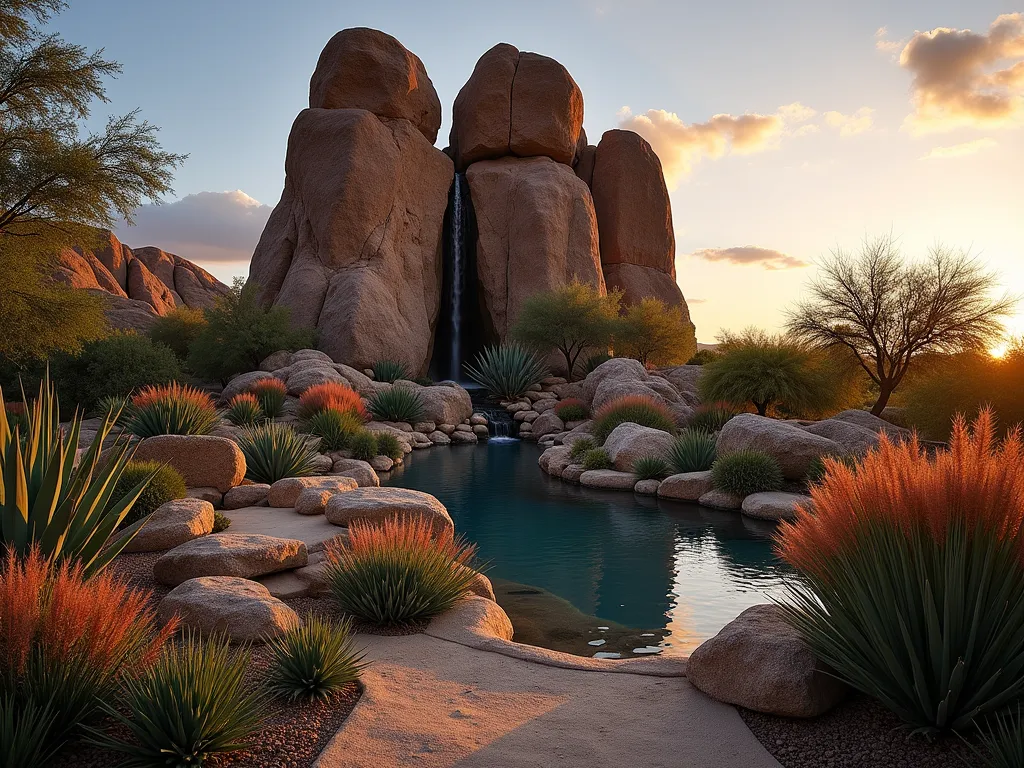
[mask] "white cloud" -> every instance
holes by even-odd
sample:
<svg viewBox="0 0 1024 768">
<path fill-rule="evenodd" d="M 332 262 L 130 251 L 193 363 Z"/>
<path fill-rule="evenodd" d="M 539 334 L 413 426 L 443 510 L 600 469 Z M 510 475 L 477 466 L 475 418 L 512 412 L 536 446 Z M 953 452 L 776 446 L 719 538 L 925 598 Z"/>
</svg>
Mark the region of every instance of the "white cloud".
<svg viewBox="0 0 1024 768">
<path fill-rule="evenodd" d="M 248 262 L 271 212 L 271 206 L 259 202 L 240 190 L 221 192 L 202 192 L 189 195 L 177 201 L 161 205 L 143 205 L 136 211 L 134 227 L 122 222 L 116 227 L 119 239 L 134 247 L 152 245 L 199 263 Z"/>
<path fill-rule="evenodd" d="M 861 107 L 854 113 L 847 115 L 837 111 L 826 112 L 823 116 L 825 123 L 830 126 L 838 129 L 840 137 L 848 137 L 868 131 L 872 127 L 874 110 L 868 107 Z"/>
<path fill-rule="evenodd" d="M 692 257 L 712 262 L 721 262 L 740 265 L 759 265 L 768 270 L 780 270 L 807 267 L 810 263 L 783 253 L 778 250 L 749 245 L 724 248 L 710 248 L 700 249 L 692 253 Z"/>
<path fill-rule="evenodd" d="M 888 28 L 882 25 L 875 33 L 875 45 L 876 49 L 889 53 L 895 54 L 903 48 L 905 41 L 901 40 L 888 40 Z"/>
<path fill-rule="evenodd" d="M 975 154 L 989 148 L 997 146 L 997 143 L 993 138 L 984 138 L 953 145 L 936 147 L 920 158 L 921 160 L 946 159 L 961 157 Z"/>
</svg>

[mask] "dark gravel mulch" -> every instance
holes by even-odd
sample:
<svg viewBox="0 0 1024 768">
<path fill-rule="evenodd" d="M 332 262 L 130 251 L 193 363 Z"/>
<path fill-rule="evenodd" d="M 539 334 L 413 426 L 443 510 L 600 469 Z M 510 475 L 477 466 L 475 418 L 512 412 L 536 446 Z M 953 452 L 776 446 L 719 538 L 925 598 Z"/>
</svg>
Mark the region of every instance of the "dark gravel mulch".
<svg viewBox="0 0 1024 768">
<path fill-rule="evenodd" d="M 740 716 L 765 748 L 786 768 L 961 768 L 978 765 L 977 757 L 955 734 L 929 740 L 919 736 L 910 737 L 907 730 L 899 719 L 877 702 L 863 695 L 856 695 L 840 706 L 820 717 L 808 720 L 775 717 L 739 708 Z"/>
</svg>

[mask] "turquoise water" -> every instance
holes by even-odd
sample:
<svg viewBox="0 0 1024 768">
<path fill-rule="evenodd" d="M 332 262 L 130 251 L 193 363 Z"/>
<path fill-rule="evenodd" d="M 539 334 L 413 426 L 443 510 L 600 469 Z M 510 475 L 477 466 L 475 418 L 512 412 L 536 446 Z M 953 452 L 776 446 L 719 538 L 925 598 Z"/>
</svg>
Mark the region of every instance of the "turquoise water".
<svg viewBox="0 0 1024 768">
<path fill-rule="evenodd" d="M 478 445 L 416 451 L 382 483 L 430 492 L 446 504 L 458 532 L 478 545 L 480 558 L 488 562 L 499 602 L 511 616 L 518 640 L 580 654 L 610 652 L 630 656 L 635 648 L 650 646 L 671 653 L 687 653 L 746 608 L 783 593 L 783 583 L 792 572 L 773 555 L 771 540 L 775 525 L 745 518 L 737 512 L 718 512 L 690 504 L 664 501 L 623 492 L 586 489 L 546 476 L 536 464 L 541 449 L 530 443 L 494 440 Z"/>
</svg>

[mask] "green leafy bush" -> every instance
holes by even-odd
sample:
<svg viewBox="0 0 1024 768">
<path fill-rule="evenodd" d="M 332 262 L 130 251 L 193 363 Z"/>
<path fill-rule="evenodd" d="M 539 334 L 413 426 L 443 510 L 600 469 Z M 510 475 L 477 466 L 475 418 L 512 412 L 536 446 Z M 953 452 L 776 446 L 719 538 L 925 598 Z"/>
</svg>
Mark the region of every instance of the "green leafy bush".
<svg viewBox="0 0 1024 768">
<path fill-rule="evenodd" d="M 669 473 L 669 466 L 666 461 L 658 457 L 650 456 L 641 456 L 634 462 L 633 469 L 633 473 L 638 480 L 659 479 L 666 477 Z"/>
<path fill-rule="evenodd" d="M 554 409 L 557 416 L 565 422 L 574 421 L 582 421 L 589 418 L 589 410 L 584 402 L 576 398 L 568 398 L 561 401 Z"/>
<path fill-rule="evenodd" d="M 153 342 L 149 337 L 129 332 L 119 332 L 100 340 L 87 343 L 79 354 L 73 357 L 62 355 L 55 358 L 52 372 L 54 380 L 60 383 L 61 392 L 66 401 L 76 404 L 88 412 L 93 410 L 100 400 L 106 396 L 126 398 L 144 386 L 166 384 L 182 378 L 183 374 L 179 362 L 170 348 Z"/>
<path fill-rule="evenodd" d="M 210 394 L 190 386 L 172 382 L 171 384 L 145 387 L 132 398 L 131 416 L 127 423 L 127 429 L 138 437 L 144 438 L 159 435 L 207 435 L 218 425 L 220 418 L 213 400 Z"/>
<path fill-rule="evenodd" d="M 717 350 L 704 348 L 706 349 L 698 349 L 691 358 L 687 361 L 687 365 L 704 365 L 719 358 L 720 354 Z"/>
<path fill-rule="evenodd" d="M 763 492 L 781 490 L 784 478 L 778 462 L 769 454 L 754 450 L 741 450 L 717 458 L 711 468 L 713 485 L 715 489 L 742 496 Z"/>
<path fill-rule="evenodd" d="M 229 402 L 225 414 L 226 418 L 235 426 L 251 426 L 264 421 L 266 417 L 264 413 L 259 399 L 254 393 L 244 392 L 234 396 Z"/>
<path fill-rule="evenodd" d="M 594 415 L 594 434 L 596 439 L 603 443 L 615 428 L 623 423 L 629 422 L 675 434 L 676 426 L 672 415 L 664 405 L 650 397 L 639 395 L 627 395 L 613 400 L 602 406 Z"/>
<path fill-rule="evenodd" d="M 369 409 L 375 418 L 383 421 L 415 423 L 422 420 L 424 413 L 424 406 L 422 398 L 418 392 L 410 388 L 399 386 L 393 386 L 389 389 L 379 391 L 373 394 L 369 401 Z"/>
<path fill-rule="evenodd" d="M 677 437 L 673 443 L 670 453 L 669 461 L 674 473 L 684 473 L 706 471 L 711 469 L 716 459 L 716 440 L 713 435 L 691 427 L 682 431 Z"/>
<path fill-rule="evenodd" d="M 531 387 L 548 376 L 548 371 L 542 360 L 533 352 L 516 343 L 486 347 L 477 357 L 473 364 L 464 364 L 466 374 L 474 381 L 484 387 L 492 396 L 505 400 L 513 400 L 521 396 Z"/>
<path fill-rule="evenodd" d="M 218 510 L 214 512 L 214 522 L 212 530 L 213 533 L 218 533 L 228 529 L 231 524 L 231 520 L 225 514 Z"/>
<path fill-rule="evenodd" d="M 195 340 L 206 327 L 207 323 L 203 310 L 197 308 L 179 307 L 172 310 L 166 315 L 158 317 L 148 332 L 149 337 L 155 342 L 169 347 L 174 353 L 178 360 L 184 363 L 188 358 L 191 346 Z"/>
<path fill-rule="evenodd" d="M 1007 711 L 992 718 L 984 725 L 978 725 L 980 750 L 968 741 L 967 743 L 984 768 L 1019 768 L 1024 765 L 1024 719 L 1021 712 L 1021 706 L 1019 701 L 1014 711 Z"/>
<path fill-rule="evenodd" d="M 588 451 L 598 447 L 596 441 L 589 437 L 584 437 L 575 441 L 570 448 L 570 458 L 575 463 L 580 463 Z"/>
<path fill-rule="evenodd" d="M 245 428 L 238 440 L 238 445 L 246 460 L 246 478 L 254 482 L 271 484 L 286 477 L 299 477 L 314 474 L 318 453 L 314 447 L 315 441 L 287 426 L 276 422 L 265 422 L 254 427 Z"/>
<path fill-rule="evenodd" d="M 404 452 L 401 443 L 395 435 L 387 432 L 379 432 L 376 436 L 376 447 L 378 455 L 382 455 L 394 460 L 400 459 L 404 456 Z"/>
<path fill-rule="evenodd" d="M 729 420 L 735 416 L 737 412 L 735 408 L 726 402 L 716 402 L 699 405 L 695 410 L 689 421 L 689 428 L 711 434 L 719 432 Z"/>
<path fill-rule="evenodd" d="M 344 545 L 329 544 L 327 551 L 327 570 L 332 594 L 343 611 L 356 617 L 382 625 L 401 625 L 432 618 L 453 606 L 468 590 L 476 574 L 469 566 L 475 555 L 475 547 L 446 531 L 435 534 L 429 521 L 416 518 L 411 520 L 390 519 L 376 525 L 357 521 L 350 526 L 348 543 Z"/>
<path fill-rule="evenodd" d="M 103 704 L 104 712 L 127 729 L 133 740 L 126 741 L 95 731 L 92 741 L 100 746 L 126 755 L 126 764 L 140 766 L 201 766 L 213 755 L 244 749 L 250 746 L 267 712 L 266 694 L 259 688 L 246 689 L 244 679 L 252 659 L 247 651 L 232 650 L 227 637 L 203 641 L 189 631 L 180 645 L 170 646 L 152 668 L 137 678 L 127 680 L 118 706 Z"/>
<path fill-rule="evenodd" d="M 336 625 L 316 615 L 307 617 L 301 625 L 267 642 L 272 658 L 267 680 L 268 689 L 273 693 L 291 700 L 304 699 L 329 699 L 347 685 L 358 681 L 363 667 L 363 654 L 355 650 L 352 640 L 351 623 L 349 619 Z"/>
<path fill-rule="evenodd" d="M 624 309 L 616 330 L 614 343 L 616 356 L 633 358 L 648 366 L 682 365 L 696 353 L 697 347 L 694 325 L 679 307 L 673 307 L 654 297 L 646 297 Z"/>
<path fill-rule="evenodd" d="M 602 448 L 592 448 L 583 455 L 582 464 L 585 471 L 595 470 L 612 469 L 614 465 L 606 451 Z"/>
<path fill-rule="evenodd" d="M 409 379 L 410 375 L 404 364 L 399 361 L 389 360 L 382 360 L 374 363 L 372 367 L 374 375 L 374 380 L 382 382 L 392 383 L 400 379 Z"/>
<path fill-rule="evenodd" d="M 125 496 L 135 487 L 150 477 L 149 482 L 133 504 L 119 527 L 126 527 L 149 515 L 166 502 L 186 497 L 186 487 L 182 475 L 174 468 L 156 461 L 129 461 L 114 487 L 113 498 L 120 498 Z"/>
<path fill-rule="evenodd" d="M 314 413 L 307 421 L 306 427 L 310 433 L 320 438 L 320 449 L 329 452 L 348 449 L 351 445 L 354 436 L 363 430 L 364 420 L 352 412 L 329 409 Z"/>
<path fill-rule="evenodd" d="M 365 461 L 370 461 L 379 454 L 378 441 L 378 435 L 370 430 L 362 429 L 353 436 L 349 447 L 353 454 L 354 458 Z"/>
<path fill-rule="evenodd" d="M 292 328 L 287 308 L 280 307 L 264 308 L 259 299 L 259 287 L 254 283 L 236 279 L 229 294 L 219 300 L 215 307 L 205 310 L 207 324 L 192 343 L 188 363 L 190 368 L 206 379 L 224 381 L 236 374 L 258 369 L 261 361 L 271 353 L 281 350 L 295 350 L 312 347 L 314 338 L 312 330 Z"/>
<path fill-rule="evenodd" d="M 287 388 L 284 382 L 276 378 L 265 378 L 257 381 L 249 387 L 249 391 L 256 396 L 259 401 L 261 409 L 266 417 L 272 419 L 282 415 L 287 392 Z"/>
</svg>

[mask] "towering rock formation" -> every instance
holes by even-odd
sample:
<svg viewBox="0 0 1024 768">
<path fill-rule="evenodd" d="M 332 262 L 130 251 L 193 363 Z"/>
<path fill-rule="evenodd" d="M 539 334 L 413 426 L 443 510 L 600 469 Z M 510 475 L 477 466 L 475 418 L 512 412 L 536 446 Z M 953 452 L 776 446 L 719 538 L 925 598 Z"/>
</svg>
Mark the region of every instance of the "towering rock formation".
<svg viewBox="0 0 1024 768">
<path fill-rule="evenodd" d="M 337 360 L 362 368 L 384 358 L 401 360 L 413 371 L 425 372 L 430 359 L 441 293 L 441 228 L 453 174 L 452 160 L 432 146 L 440 123 L 440 103 L 420 60 L 393 38 L 375 30 L 353 29 L 340 32 L 326 45 L 310 83 L 310 106 L 295 119 L 287 146 L 285 188 L 256 249 L 250 271 L 265 303 L 288 307 L 294 324 L 318 329 L 319 347 Z"/>
</svg>

